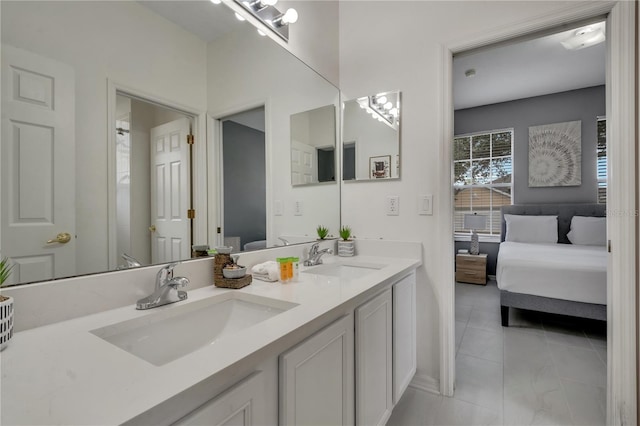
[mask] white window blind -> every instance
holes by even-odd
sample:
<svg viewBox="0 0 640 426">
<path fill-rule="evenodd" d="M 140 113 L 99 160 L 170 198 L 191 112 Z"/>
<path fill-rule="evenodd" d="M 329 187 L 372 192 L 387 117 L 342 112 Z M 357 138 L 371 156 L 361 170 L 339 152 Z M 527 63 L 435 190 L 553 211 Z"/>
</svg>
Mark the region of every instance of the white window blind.
<svg viewBox="0 0 640 426">
<path fill-rule="evenodd" d="M 473 212 L 487 216 L 487 229 L 476 231 L 480 234 L 489 235 L 500 235 L 500 206 L 512 204 L 513 162 L 512 154 L 513 138 L 513 129 L 503 129 L 456 136 L 453 141 L 454 175 L 454 227 L 455 233 L 469 233 L 463 226 L 464 214 Z"/>
</svg>

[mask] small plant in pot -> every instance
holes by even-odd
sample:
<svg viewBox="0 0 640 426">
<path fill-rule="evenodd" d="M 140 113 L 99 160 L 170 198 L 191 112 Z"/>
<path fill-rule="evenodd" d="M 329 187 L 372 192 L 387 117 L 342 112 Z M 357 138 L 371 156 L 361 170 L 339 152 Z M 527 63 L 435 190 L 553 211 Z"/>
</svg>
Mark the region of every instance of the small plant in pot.
<svg viewBox="0 0 640 426">
<path fill-rule="evenodd" d="M 351 238 L 351 228 L 348 226 L 342 226 L 339 231 L 340 237 L 342 238 L 338 242 L 338 256 L 349 257 L 355 255 L 355 242 Z"/>
<path fill-rule="evenodd" d="M 0 296 L 0 351 L 5 349 L 13 335 L 13 298 L 1 295 Z M 0 260 L 0 287 L 4 286 L 11 273 L 13 266 L 9 261 L 9 259 L 5 257 Z"/>
<path fill-rule="evenodd" d="M 320 240 L 324 240 L 328 235 L 329 231 L 329 229 L 321 225 L 319 225 L 316 230 L 317 232 L 317 234 Z"/>
</svg>

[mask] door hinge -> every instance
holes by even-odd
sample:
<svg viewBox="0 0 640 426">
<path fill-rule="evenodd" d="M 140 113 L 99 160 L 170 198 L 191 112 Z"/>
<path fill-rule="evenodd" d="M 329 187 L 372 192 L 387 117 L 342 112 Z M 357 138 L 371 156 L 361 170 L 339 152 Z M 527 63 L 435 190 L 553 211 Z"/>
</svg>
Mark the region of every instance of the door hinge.
<svg viewBox="0 0 640 426">
<path fill-rule="evenodd" d="M 217 233 L 220 234 L 221 232 L 221 227 L 217 227 Z"/>
<path fill-rule="evenodd" d="M 189 134 L 188 136 L 187 134 L 187 144 L 192 145 L 194 144 L 194 136 L 193 134 Z"/>
<path fill-rule="evenodd" d="M 195 217 L 195 210 L 193 209 L 188 209 L 187 214 L 188 219 L 194 219 Z"/>
</svg>

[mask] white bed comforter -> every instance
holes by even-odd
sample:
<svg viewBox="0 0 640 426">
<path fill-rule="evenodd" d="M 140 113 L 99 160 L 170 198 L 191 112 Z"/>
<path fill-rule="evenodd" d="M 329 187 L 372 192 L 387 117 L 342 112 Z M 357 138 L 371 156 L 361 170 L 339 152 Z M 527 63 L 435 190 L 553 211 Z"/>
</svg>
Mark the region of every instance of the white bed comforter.
<svg viewBox="0 0 640 426">
<path fill-rule="evenodd" d="M 607 257 L 606 248 L 599 246 L 586 246 L 566 244 L 535 244 L 511 242 L 501 242 L 499 250 L 496 275 L 497 282 L 500 289 L 516 293 L 521 293 L 553 298 L 597 304 L 606 304 L 606 277 Z"/>
</svg>

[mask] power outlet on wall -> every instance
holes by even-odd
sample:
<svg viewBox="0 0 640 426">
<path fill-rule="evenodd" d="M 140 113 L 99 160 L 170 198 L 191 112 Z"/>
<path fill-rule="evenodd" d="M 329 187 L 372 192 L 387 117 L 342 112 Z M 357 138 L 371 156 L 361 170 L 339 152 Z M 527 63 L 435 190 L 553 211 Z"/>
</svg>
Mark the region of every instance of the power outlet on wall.
<svg viewBox="0 0 640 426">
<path fill-rule="evenodd" d="M 387 215 L 393 216 L 395 215 L 399 215 L 399 196 L 387 196 L 387 202 L 386 207 Z"/>
</svg>

